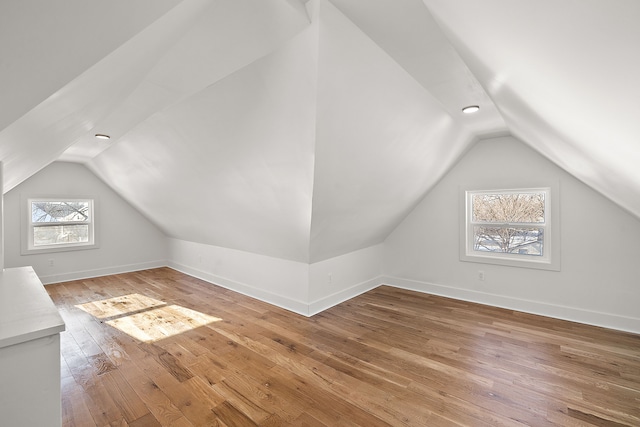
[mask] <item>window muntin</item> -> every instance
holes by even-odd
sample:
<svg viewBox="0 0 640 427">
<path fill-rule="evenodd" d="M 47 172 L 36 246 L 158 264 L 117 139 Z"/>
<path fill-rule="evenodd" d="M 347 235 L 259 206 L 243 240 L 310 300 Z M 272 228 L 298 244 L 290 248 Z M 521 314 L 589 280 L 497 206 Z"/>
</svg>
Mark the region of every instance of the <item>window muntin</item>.
<svg viewBox="0 0 640 427">
<path fill-rule="evenodd" d="M 559 270 L 559 259 L 556 254 L 552 260 L 552 245 L 558 245 L 557 231 L 552 231 L 551 219 L 558 217 L 552 211 L 552 199 L 551 188 L 523 188 L 521 189 L 495 190 L 462 190 L 463 209 L 461 229 L 461 260 L 466 261 L 555 270 Z"/>
<path fill-rule="evenodd" d="M 90 246 L 95 245 L 94 220 L 94 204 L 92 199 L 28 199 L 29 224 L 28 231 L 28 251 L 36 250 Z"/>
</svg>

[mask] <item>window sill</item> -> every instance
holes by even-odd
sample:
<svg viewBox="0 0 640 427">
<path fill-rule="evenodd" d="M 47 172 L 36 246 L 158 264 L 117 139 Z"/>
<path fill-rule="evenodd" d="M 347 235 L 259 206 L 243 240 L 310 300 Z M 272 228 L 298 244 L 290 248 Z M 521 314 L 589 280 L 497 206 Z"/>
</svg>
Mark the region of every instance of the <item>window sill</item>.
<svg viewBox="0 0 640 427">
<path fill-rule="evenodd" d="M 21 250 L 21 255 L 34 255 L 50 253 L 54 253 L 85 250 L 90 250 L 99 248 L 99 245 L 94 243 L 95 244 L 73 245 L 58 247 L 46 247 Z"/>
<path fill-rule="evenodd" d="M 521 268 L 538 269 L 543 270 L 560 271 L 560 266 L 559 262 L 554 262 L 547 259 L 533 259 L 523 260 L 521 256 L 510 257 L 507 255 L 471 255 L 464 253 L 460 253 L 460 261 L 467 262 L 471 262 L 485 264 L 489 264 Z"/>
</svg>

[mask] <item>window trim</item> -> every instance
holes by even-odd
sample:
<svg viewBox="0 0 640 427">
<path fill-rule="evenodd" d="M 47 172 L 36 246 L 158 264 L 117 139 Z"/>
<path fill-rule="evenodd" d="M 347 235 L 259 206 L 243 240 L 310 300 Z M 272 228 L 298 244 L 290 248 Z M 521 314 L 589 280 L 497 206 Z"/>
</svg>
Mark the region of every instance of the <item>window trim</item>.
<svg viewBox="0 0 640 427">
<path fill-rule="evenodd" d="M 460 186 L 460 239 L 459 248 L 461 261 L 517 267 L 560 271 L 559 205 L 559 184 L 554 184 L 543 186 L 515 186 L 507 188 L 488 186 Z M 541 227 L 545 229 L 545 236 L 543 252 L 543 256 L 537 256 L 489 252 L 482 252 L 473 250 L 474 239 L 473 234 L 473 225 L 471 207 L 471 195 L 481 193 L 505 194 L 512 193 L 529 193 L 533 192 L 545 192 L 545 221 L 544 225 L 534 224 L 524 224 L 524 226 Z M 511 225 L 523 226 L 523 224 L 514 223 Z"/>
<path fill-rule="evenodd" d="M 23 196 L 21 205 L 22 229 L 22 236 L 21 255 L 27 255 L 93 249 L 98 248 L 98 234 L 97 219 L 98 205 L 97 198 L 93 197 L 80 197 L 76 196 L 70 197 L 48 196 L 41 197 L 31 196 Z M 33 242 L 34 236 L 34 228 L 37 226 L 47 226 L 40 224 L 37 225 L 32 222 L 32 203 L 37 201 L 48 202 L 65 202 L 84 201 L 89 202 L 91 212 L 89 226 L 89 241 L 85 243 L 83 242 L 76 242 L 64 244 L 34 246 Z M 60 225 L 60 223 L 50 223 L 51 226 Z M 76 222 L 69 222 L 64 225 L 72 225 Z"/>
</svg>

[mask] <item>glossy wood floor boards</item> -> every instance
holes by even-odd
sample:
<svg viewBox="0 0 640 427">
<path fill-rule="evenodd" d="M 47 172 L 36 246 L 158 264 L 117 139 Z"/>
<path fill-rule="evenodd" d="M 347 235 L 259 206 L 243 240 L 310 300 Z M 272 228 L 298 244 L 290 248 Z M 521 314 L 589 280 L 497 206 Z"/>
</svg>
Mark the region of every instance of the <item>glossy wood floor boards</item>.
<svg viewBox="0 0 640 427">
<path fill-rule="evenodd" d="M 389 426 L 640 426 L 640 336 L 382 286 L 308 319 L 163 267 L 152 270 L 51 285 L 46 287 L 68 326 L 62 337 L 62 386 L 63 426 Z"/>
</svg>

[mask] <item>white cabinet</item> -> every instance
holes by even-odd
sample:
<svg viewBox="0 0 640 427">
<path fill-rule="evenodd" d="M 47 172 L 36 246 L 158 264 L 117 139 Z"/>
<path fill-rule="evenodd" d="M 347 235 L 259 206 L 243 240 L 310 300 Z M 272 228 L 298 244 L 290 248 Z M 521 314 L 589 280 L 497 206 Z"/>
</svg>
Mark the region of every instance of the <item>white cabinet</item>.
<svg viewBox="0 0 640 427">
<path fill-rule="evenodd" d="M 61 426 L 60 351 L 60 334 L 65 328 L 64 322 L 36 274 L 31 267 L 9 268 L 0 272 L 0 414 L 2 426 L 9 427 L 29 426 L 56 427 Z"/>
</svg>

